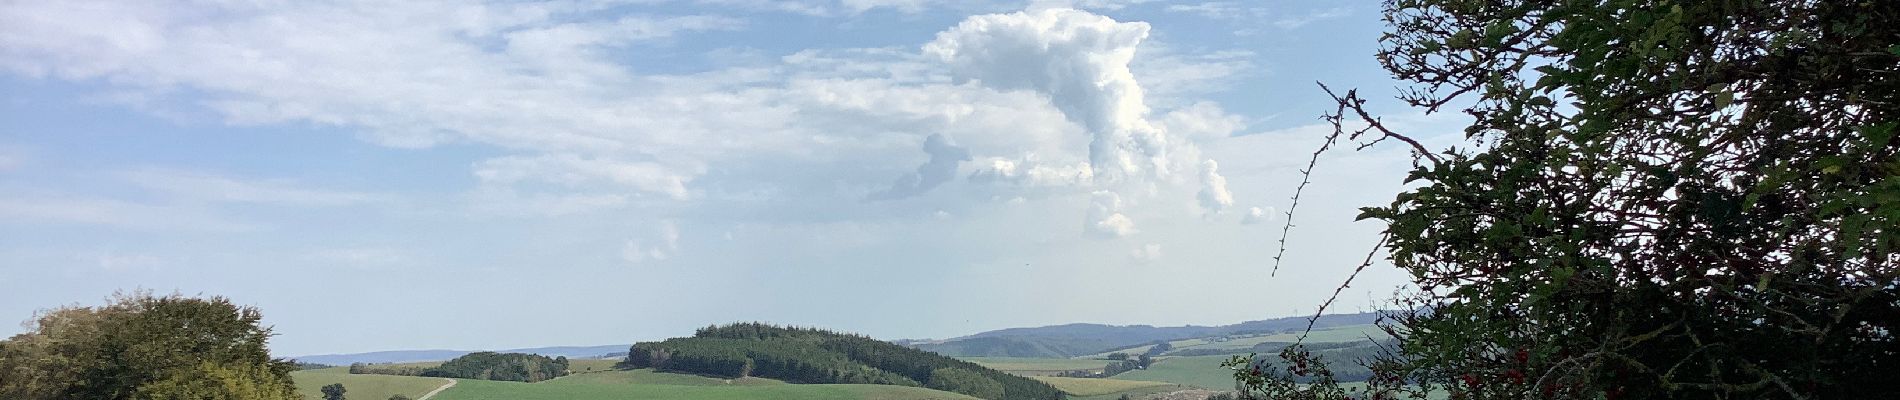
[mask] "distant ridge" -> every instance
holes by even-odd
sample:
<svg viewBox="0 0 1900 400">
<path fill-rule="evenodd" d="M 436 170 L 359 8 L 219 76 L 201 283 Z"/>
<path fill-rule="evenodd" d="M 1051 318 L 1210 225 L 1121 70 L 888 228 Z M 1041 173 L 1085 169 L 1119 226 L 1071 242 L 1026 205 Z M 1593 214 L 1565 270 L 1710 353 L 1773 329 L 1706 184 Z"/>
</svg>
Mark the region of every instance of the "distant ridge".
<svg viewBox="0 0 1900 400">
<path fill-rule="evenodd" d="M 1301 316 L 1242 322 L 1228 325 L 1159 327 L 1148 325 L 1114 325 L 1078 323 L 1026 328 L 1013 328 L 989 331 L 941 341 L 909 343 L 913 347 L 952 356 L 991 356 L 1065 358 L 1136 346 L 1152 342 L 1249 333 L 1276 333 L 1306 329 L 1310 317 Z M 1378 312 L 1324 315 L 1313 324 L 1314 329 L 1340 326 L 1373 324 L 1378 319 Z"/>
<path fill-rule="evenodd" d="M 1148 325 L 1116 325 L 1077 323 L 1035 327 L 994 330 L 943 340 L 896 340 L 892 343 L 953 356 L 996 356 L 1062 358 L 1091 354 L 1158 341 L 1259 332 L 1280 332 L 1305 328 L 1309 317 L 1301 316 L 1252 321 L 1216 326 L 1185 326 L 1159 327 Z M 290 358 L 303 362 L 333 365 L 347 365 L 353 363 L 396 363 L 449 360 L 477 350 L 398 350 L 360 353 L 296 356 Z M 552 357 L 587 358 L 623 357 L 631 344 L 594 346 L 562 346 L 499 350 L 505 353 L 528 353 Z M 1314 324 L 1314 328 L 1370 324 L 1376 321 L 1378 313 L 1327 314 Z"/>
<path fill-rule="evenodd" d="M 398 363 L 447 360 L 476 352 L 476 350 L 398 350 L 360 353 L 298 356 L 290 358 L 300 362 L 334 365 L 346 365 L 354 363 Z M 551 357 L 565 357 L 577 359 L 590 358 L 601 358 L 616 353 L 624 353 L 630 344 L 616 345 L 586 346 L 561 346 L 517 349 L 494 350 L 503 353 L 521 353 L 536 354 Z"/>
</svg>

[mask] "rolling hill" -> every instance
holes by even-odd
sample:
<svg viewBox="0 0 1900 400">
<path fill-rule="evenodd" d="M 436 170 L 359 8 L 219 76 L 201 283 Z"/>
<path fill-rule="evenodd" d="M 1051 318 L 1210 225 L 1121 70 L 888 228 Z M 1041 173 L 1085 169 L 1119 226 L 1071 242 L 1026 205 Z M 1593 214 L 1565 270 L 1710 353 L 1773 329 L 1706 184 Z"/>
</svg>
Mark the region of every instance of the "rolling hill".
<svg viewBox="0 0 1900 400">
<path fill-rule="evenodd" d="M 1217 326 L 1191 326 L 1160 327 L 1145 325 L 1130 325 L 1124 326 L 1080 323 L 1028 328 L 1014 328 L 991 331 L 935 342 L 912 342 L 911 347 L 956 357 L 1010 357 L 1065 358 L 1100 353 L 1158 342 L 1205 337 L 1215 337 L 1248 334 L 1281 333 L 1302 330 L 1307 327 L 1309 317 L 1289 317 Z M 1378 313 L 1324 315 L 1312 324 L 1315 329 L 1341 326 L 1373 324 L 1377 319 Z"/>
<path fill-rule="evenodd" d="M 1061 392 L 1048 384 L 984 367 L 978 364 L 866 337 L 816 329 L 783 327 L 757 323 L 747 323 L 703 328 L 691 336 L 632 345 L 625 367 L 645 368 L 731 378 L 758 377 L 808 384 L 857 384 L 861 383 L 933 388 L 982 398 L 1033 399 L 1061 399 Z"/>
<path fill-rule="evenodd" d="M 399 350 L 359 353 L 298 356 L 290 358 L 300 362 L 334 365 L 346 365 L 354 363 L 378 364 L 387 363 L 405 363 L 427 361 L 439 361 L 451 359 L 480 351 L 476 350 Z M 625 352 L 628 345 L 616 345 L 586 346 L 561 346 L 500 350 L 494 351 L 501 353 L 520 353 L 533 354 L 551 357 L 566 357 L 574 359 L 591 358 L 600 358 L 618 352 Z"/>
</svg>

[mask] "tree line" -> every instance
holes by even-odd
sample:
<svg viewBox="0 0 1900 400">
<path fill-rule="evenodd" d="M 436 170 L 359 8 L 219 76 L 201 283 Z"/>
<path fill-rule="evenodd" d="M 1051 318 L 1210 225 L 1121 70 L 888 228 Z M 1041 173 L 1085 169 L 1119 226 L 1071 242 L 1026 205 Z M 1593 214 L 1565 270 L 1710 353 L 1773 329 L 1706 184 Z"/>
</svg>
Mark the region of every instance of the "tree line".
<svg viewBox="0 0 1900 400">
<path fill-rule="evenodd" d="M 842 383 L 879 384 L 926 387 L 990 399 L 1059 399 L 1063 396 L 1057 389 L 1041 382 L 996 371 L 973 363 L 866 337 L 811 328 L 783 327 L 759 323 L 741 323 L 700 329 L 691 337 L 639 343 L 632 346 L 621 368 L 646 368 L 730 377 L 756 376 L 798 383 Z"/>
<path fill-rule="evenodd" d="M 524 382 L 539 382 L 568 375 L 569 361 L 563 356 L 552 358 L 535 354 L 515 353 L 477 352 L 461 356 L 434 367 L 426 367 L 411 365 L 377 365 L 357 363 L 350 366 L 349 373 L 358 374 L 399 375 Z"/>
</svg>

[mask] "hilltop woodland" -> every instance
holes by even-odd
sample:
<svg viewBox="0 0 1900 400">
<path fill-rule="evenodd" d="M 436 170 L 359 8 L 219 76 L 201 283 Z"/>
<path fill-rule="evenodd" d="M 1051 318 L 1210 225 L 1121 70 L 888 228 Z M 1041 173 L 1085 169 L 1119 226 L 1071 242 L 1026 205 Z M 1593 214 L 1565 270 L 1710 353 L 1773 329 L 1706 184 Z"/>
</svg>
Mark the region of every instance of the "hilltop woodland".
<svg viewBox="0 0 1900 400">
<path fill-rule="evenodd" d="M 421 366 L 352 364 L 347 371 L 352 374 L 369 374 L 435 377 L 526 382 L 532 383 L 566 376 L 570 365 L 566 356 L 551 358 L 541 355 L 516 353 L 475 352 L 447 361 L 438 366 L 425 368 Z"/>
<path fill-rule="evenodd" d="M 266 345 L 271 329 L 259 326 L 261 315 L 255 308 L 238 306 L 221 297 L 202 299 L 177 295 L 159 296 L 143 292 L 114 295 L 104 307 L 67 307 L 41 312 L 26 332 L 0 342 L 0 398 L 18 400 L 94 399 L 108 400 L 301 400 L 289 374 L 297 368 L 291 361 L 270 358 Z"/>
<path fill-rule="evenodd" d="M 866 337 L 815 329 L 783 327 L 757 323 L 743 323 L 699 329 L 693 337 L 638 343 L 632 346 L 622 368 L 646 368 L 733 378 L 750 376 L 776 379 L 796 383 L 880 384 L 925 387 L 990 399 L 1061 399 L 1062 393 L 1048 384 L 986 368 L 973 363 Z"/>
<path fill-rule="evenodd" d="M 1382 322 L 1398 343 L 1367 362 L 1374 376 L 1363 391 L 1343 389 L 1315 355 L 1294 345 L 1275 357 L 1239 357 L 1229 363 L 1248 396 L 1278 398 L 1425 398 L 1434 391 L 1460 399 L 1809 399 L 1900 398 L 1900 387 L 1891 383 L 1900 359 L 1900 159 L 1894 137 L 1900 122 L 1900 1 L 1553 1 L 1387 0 L 1384 15 L 1390 27 L 1377 58 L 1393 77 L 1408 82 L 1397 99 L 1414 111 L 1432 114 L 1457 109 L 1472 120 L 1459 144 L 1435 152 L 1400 126 L 1386 126 L 1357 93 L 1323 88 L 1338 104 L 1324 119 L 1335 127 L 1307 170 L 1341 139 L 1359 146 L 1405 146 L 1415 159 L 1406 188 L 1389 205 L 1364 208 L 1362 215 L 1387 227 L 1357 275 L 1382 254 L 1421 290 L 1399 296 L 1397 311 Z"/>
</svg>

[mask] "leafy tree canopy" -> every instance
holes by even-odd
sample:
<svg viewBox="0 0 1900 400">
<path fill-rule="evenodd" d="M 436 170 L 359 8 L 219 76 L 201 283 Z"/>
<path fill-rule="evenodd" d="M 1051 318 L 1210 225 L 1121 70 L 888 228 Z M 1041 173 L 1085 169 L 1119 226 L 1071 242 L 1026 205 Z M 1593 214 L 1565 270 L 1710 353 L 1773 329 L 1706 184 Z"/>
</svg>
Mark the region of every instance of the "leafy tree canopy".
<svg viewBox="0 0 1900 400">
<path fill-rule="evenodd" d="M 271 358 L 266 347 L 271 329 L 259 326 L 261 315 L 255 308 L 238 306 L 223 297 L 191 298 L 179 295 L 155 296 L 144 292 L 114 295 L 107 305 L 96 307 L 69 307 L 45 311 L 29 325 L 29 331 L 0 342 L 0 398 L 32 400 L 45 399 L 197 399 L 300 400 L 289 374 L 295 367 L 291 362 Z"/>
<path fill-rule="evenodd" d="M 1387 323 L 1402 340 L 1389 354 L 1372 361 L 1375 377 L 1363 398 L 1422 397 L 1431 390 L 1471 399 L 1598 398 L 1900 398 L 1900 387 L 1889 382 L 1900 363 L 1900 168 L 1894 136 L 1900 123 L 1900 1 L 1387 0 L 1384 16 L 1390 27 L 1377 58 L 1396 78 L 1411 82 L 1398 99 L 1425 113 L 1460 111 L 1471 118 L 1463 144 L 1439 151 L 1382 124 L 1355 91 L 1333 96 L 1340 107 L 1325 118 L 1338 128 L 1327 140 L 1398 143 L 1413 148 L 1416 161 L 1407 189 L 1386 206 L 1365 208 L 1361 217 L 1388 224 L 1380 248 L 1393 265 L 1409 273 L 1419 292 L 1400 296 L 1402 310 Z M 1277 361 L 1240 359 L 1230 364 L 1249 394 L 1286 398 L 1339 398 L 1349 395 L 1311 355 L 1294 346 Z"/>
</svg>

